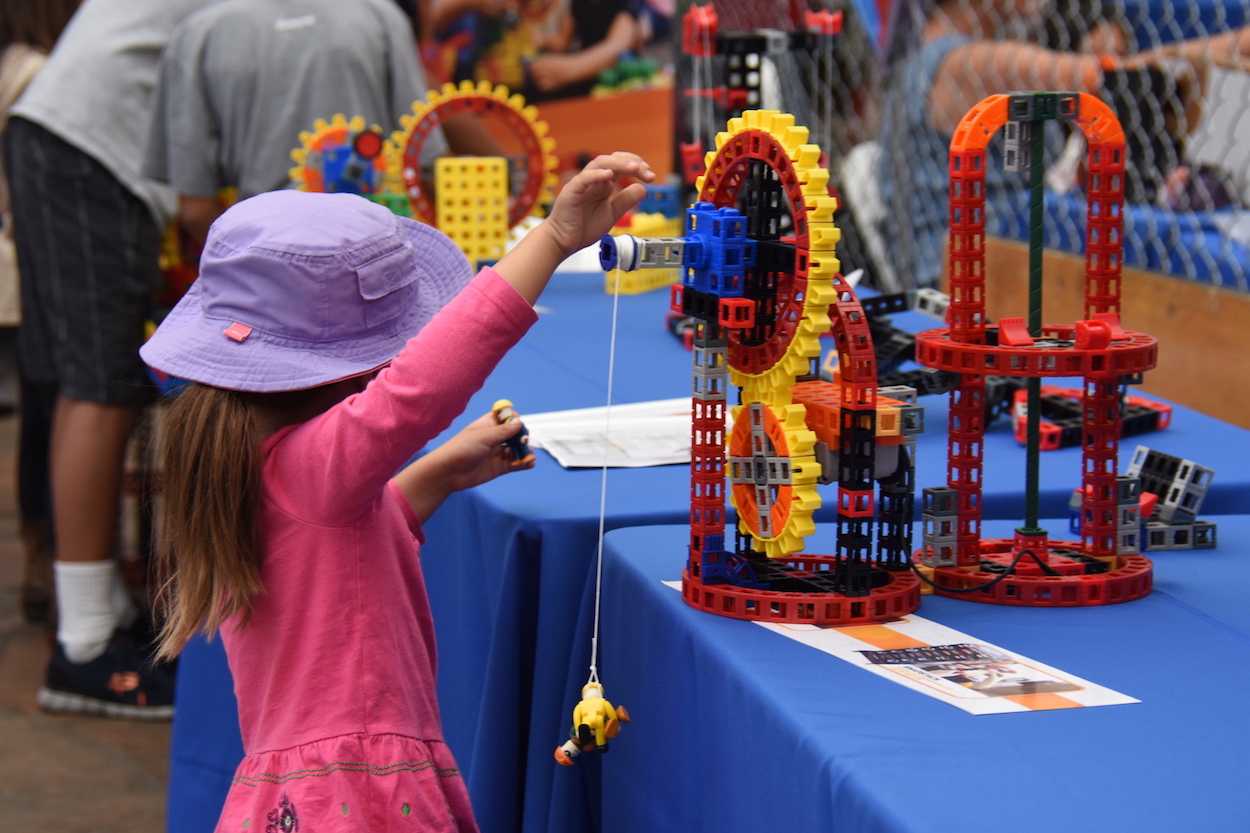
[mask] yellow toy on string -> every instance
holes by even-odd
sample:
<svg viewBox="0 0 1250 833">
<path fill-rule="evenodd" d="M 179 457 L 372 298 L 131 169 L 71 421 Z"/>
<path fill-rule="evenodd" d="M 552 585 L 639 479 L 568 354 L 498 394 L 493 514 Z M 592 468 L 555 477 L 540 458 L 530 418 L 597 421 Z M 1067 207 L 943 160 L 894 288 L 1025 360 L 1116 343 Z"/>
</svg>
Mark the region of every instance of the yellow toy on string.
<svg viewBox="0 0 1250 833">
<path fill-rule="evenodd" d="M 569 740 L 555 750 L 554 757 L 563 766 L 573 766 L 573 759 L 585 751 L 596 749 L 601 753 L 608 752 L 608 741 L 619 733 L 621 724 L 631 720 L 624 705 L 614 707 L 604 696 L 603 687 L 596 679 L 584 685 L 582 691 L 582 699 L 573 709 L 573 722 Z"/>
</svg>

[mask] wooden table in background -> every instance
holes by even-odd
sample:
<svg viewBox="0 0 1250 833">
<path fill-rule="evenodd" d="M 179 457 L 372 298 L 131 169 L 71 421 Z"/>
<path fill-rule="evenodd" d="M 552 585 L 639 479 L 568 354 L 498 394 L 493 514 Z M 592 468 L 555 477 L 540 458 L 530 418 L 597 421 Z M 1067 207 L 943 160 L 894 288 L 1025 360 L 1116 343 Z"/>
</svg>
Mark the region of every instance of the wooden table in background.
<svg viewBox="0 0 1250 833">
<path fill-rule="evenodd" d="M 1160 339 L 1158 367 L 1146 373 L 1140 389 L 1244 428 L 1250 428 L 1250 323 L 1250 295 L 1176 277 L 1127 268 L 1122 271 L 1121 320 L 1126 329 L 1147 333 Z M 1028 315 L 1028 245 L 1010 240 L 986 238 L 986 309 L 991 319 Z M 1043 321 L 1047 324 L 1069 324 L 1084 317 L 1084 256 L 1046 249 L 1043 259 L 1044 278 Z"/>
</svg>

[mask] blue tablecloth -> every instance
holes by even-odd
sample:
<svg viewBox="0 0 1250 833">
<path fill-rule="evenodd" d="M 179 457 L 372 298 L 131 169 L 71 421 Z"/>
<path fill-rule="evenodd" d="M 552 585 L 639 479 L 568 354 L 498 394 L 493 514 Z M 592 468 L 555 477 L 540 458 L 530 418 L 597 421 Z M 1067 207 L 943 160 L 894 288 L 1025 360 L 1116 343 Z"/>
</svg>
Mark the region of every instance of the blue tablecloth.
<svg viewBox="0 0 1250 833">
<path fill-rule="evenodd" d="M 563 738 L 590 660 L 589 636 L 578 624 L 586 615 L 598 536 L 600 471 L 565 471 L 539 451 L 539 467 L 451 497 L 427 526 L 423 564 L 435 614 L 440 656 L 439 694 L 447 738 L 465 774 L 485 832 L 591 830 L 597 811 L 584 768 L 558 771 L 550 753 Z M 605 404 L 612 299 L 602 292 L 602 276 L 558 275 L 541 302 L 541 321 L 497 369 L 458 424 L 468 422 L 503 397 L 511 399 L 522 414 Z M 229 676 L 218 644 L 195 642 L 182 657 L 171 760 L 169 829 L 193 833 L 210 830 L 242 752 Z M 666 294 L 621 297 L 614 402 L 624 403 L 684 396 L 690 392 L 690 354 L 665 329 Z M 1250 444 L 1243 430 L 1179 407 L 1170 430 L 1125 442 L 1121 460 L 1125 466 L 1136 442 L 1207 465 L 1218 471 L 1202 514 L 1250 512 Z M 608 479 L 607 529 L 683 522 L 688 517 L 689 473 L 685 466 L 612 471 Z M 985 516 L 1019 519 L 1023 514 L 1024 455 L 1004 421 L 986 436 Z M 945 485 L 947 397 L 925 397 L 928 433 L 918 443 L 917 483 L 921 486 Z M 1078 450 L 1045 452 L 1042 467 L 1042 514 L 1061 517 L 1080 475 Z M 922 315 L 897 315 L 898 325 L 919 330 L 937 325 Z M 831 508 L 819 510 L 817 520 L 832 520 Z M 666 554 L 680 566 L 683 554 Z"/>
<path fill-rule="evenodd" d="M 1244 708 L 1250 684 L 1250 610 L 1244 599 L 1250 580 L 1250 516 L 1218 516 L 1220 549 L 1154 553 L 1155 592 L 1129 604 L 1075 609 L 1007 608 L 926 596 L 918 615 L 1141 700 L 1138 704 L 976 717 L 750 623 L 713 616 L 685 606 L 678 593 L 660 582 L 678 578 L 686 532 L 681 526 L 617 530 L 606 537 L 601 677 L 610 701 L 627 706 L 632 719 L 603 756 L 585 754 L 576 761 L 603 796 L 603 833 L 658 831 L 726 833 L 786 830 L 868 833 L 1063 833 L 1231 831 L 1248 829 L 1244 779 L 1250 771 L 1250 724 Z M 987 522 L 988 534 L 1007 535 L 1011 522 Z"/>
</svg>

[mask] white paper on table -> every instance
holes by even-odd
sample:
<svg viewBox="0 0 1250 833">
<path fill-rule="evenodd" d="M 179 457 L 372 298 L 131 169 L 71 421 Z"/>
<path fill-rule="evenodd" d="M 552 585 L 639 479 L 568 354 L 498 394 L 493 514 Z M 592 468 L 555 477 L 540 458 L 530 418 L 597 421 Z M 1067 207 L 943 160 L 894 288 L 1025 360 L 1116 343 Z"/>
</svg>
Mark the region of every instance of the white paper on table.
<svg viewBox="0 0 1250 833">
<path fill-rule="evenodd" d="M 532 447 L 546 449 L 564 468 L 637 467 L 689 463 L 691 443 L 691 401 L 688 397 L 612 406 L 610 412 L 604 407 L 522 415 Z"/>
<path fill-rule="evenodd" d="M 1136 703 L 1141 701 L 915 615 L 907 615 L 895 620 L 871 625 L 836 627 L 756 622 L 763 627 L 975 715 Z M 667 581 L 663 583 L 680 591 L 680 581 Z"/>
</svg>

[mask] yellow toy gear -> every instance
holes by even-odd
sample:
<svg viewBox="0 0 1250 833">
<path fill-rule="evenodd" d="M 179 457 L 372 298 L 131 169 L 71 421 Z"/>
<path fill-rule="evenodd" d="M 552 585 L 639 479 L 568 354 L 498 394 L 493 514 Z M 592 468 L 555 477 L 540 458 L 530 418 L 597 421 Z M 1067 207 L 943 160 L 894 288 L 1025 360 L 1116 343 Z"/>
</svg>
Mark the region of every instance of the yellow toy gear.
<svg viewBox="0 0 1250 833">
<path fill-rule="evenodd" d="M 799 403 L 778 407 L 756 402 L 734 408 L 729 443 L 727 472 L 730 480 L 730 501 L 738 513 L 740 530 L 752 536 L 754 549 L 774 559 L 802 550 L 803 539 L 814 532 L 813 512 L 822 504 L 816 487 L 821 468 L 814 456 L 815 434 L 805 426 L 805 407 Z"/>
<path fill-rule="evenodd" d="M 731 329 L 726 354 L 731 383 L 743 389 L 729 438 L 730 500 L 739 513 L 739 529 L 753 538 L 753 548 L 776 559 L 803 550 L 803 539 L 814 531 L 813 514 L 822 502 L 815 486 L 821 470 L 813 454 L 815 435 L 805 427 L 805 406 L 794 402 L 791 391 L 798 377 L 811 373 L 811 359 L 820 357 L 820 335 L 830 329 L 829 306 L 838 299 L 834 284 L 840 265 L 834 251 L 840 235 L 832 220 L 838 202 L 828 195 L 828 172 L 819 166 L 820 148 L 808 143 L 808 129 L 796 125 L 792 115 L 770 111 L 749 111 L 731 121 L 716 138 L 716 149 L 706 155 L 706 173 L 696 181 L 700 199 L 718 205 L 733 205 L 750 177 L 766 177 L 779 187 L 791 220 L 791 234 L 780 239 L 794 245 L 794 263 L 776 270 L 776 295 L 768 311 L 768 323 L 757 328 Z M 773 219 L 775 237 L 780 237 L 780 215 Z"/>
<path fill-rule="evenodd" d="M 811 360 L 820 356 L 820 335 L 829 329 L 828 306 L 836 301 L 833 279 L 840 267 L 834 248 L 841 235 L 832 220 L 838 202 L 828 194 L 829 173 L 819 166 L 820 148 L 807 142 L 808 128 L 795 125 L 793 115 L 769 111 L 750 111 L 728 122 L 727 130 L 716 136 L 716 150 L 706 154 L 706 173 L 696 181 L 702 199 L 718 205 L 731 204 L 728 195 L 736 196 L 749 162 L 761 162 L 781 181 L 794 226 L 796 251 L 795 284 L 790 291 L 779 287 L 777 326 L 761 344 L 747 344 L 740 336 L 731 338 L 728 364 L 733 384 L 743 388 L 743 401 L 789 404 L 789 390 L 796 377 L 809 373 Z"/>
<path fill-rule="evenodd" d="M 318 192 L 339 192 L 375 194 L 398 189 L 397 184 L 389 179 L 390 158 L 394 156 L 393 148 L 378 125 L 366 126 L 364 118 L 358 115 L 348 119 L 342 114 L 335 114 L 328 123 L 323 119 L 316 120 L 312 131 L 302 131 L 299 135 L 300 147 L 291 150 L 291 157 L 296 164 L 289 171 L 290 178 L 299 190 Z"/>
<path fill-rule="evenodd" d="M 423 171 L 422 149 L 430 134 L 449 117 L 463 113 L 494 114 L 501 118 L 524 157 L 524 170 L 518 174 L 519 182 L 510 198 L 508 217 L 509 228 L 514 227 L 538 206 L 551 202 L 555 191 L 557 159 L 554 154 L 555 142 L 547 136 L 548 128 L 538 117 L 536 108 L 527 104 L 521 95 L 511 93 L 506 87 L 485 81 L 477 83 L 466 81 L 459 84 L 445 84 L 440 91 L 430 90 L 425 101 L 414 102 L 411 115 L 401 117 L 401 129 L 392 134 L 392 144 L 399 149 L 392 157 L 391 178 L 398 182 L 410 201 L 414 218 L 436 225 L 436 212 L 433 200 L 429 196 L 428 173 Z"/>
</svg>

